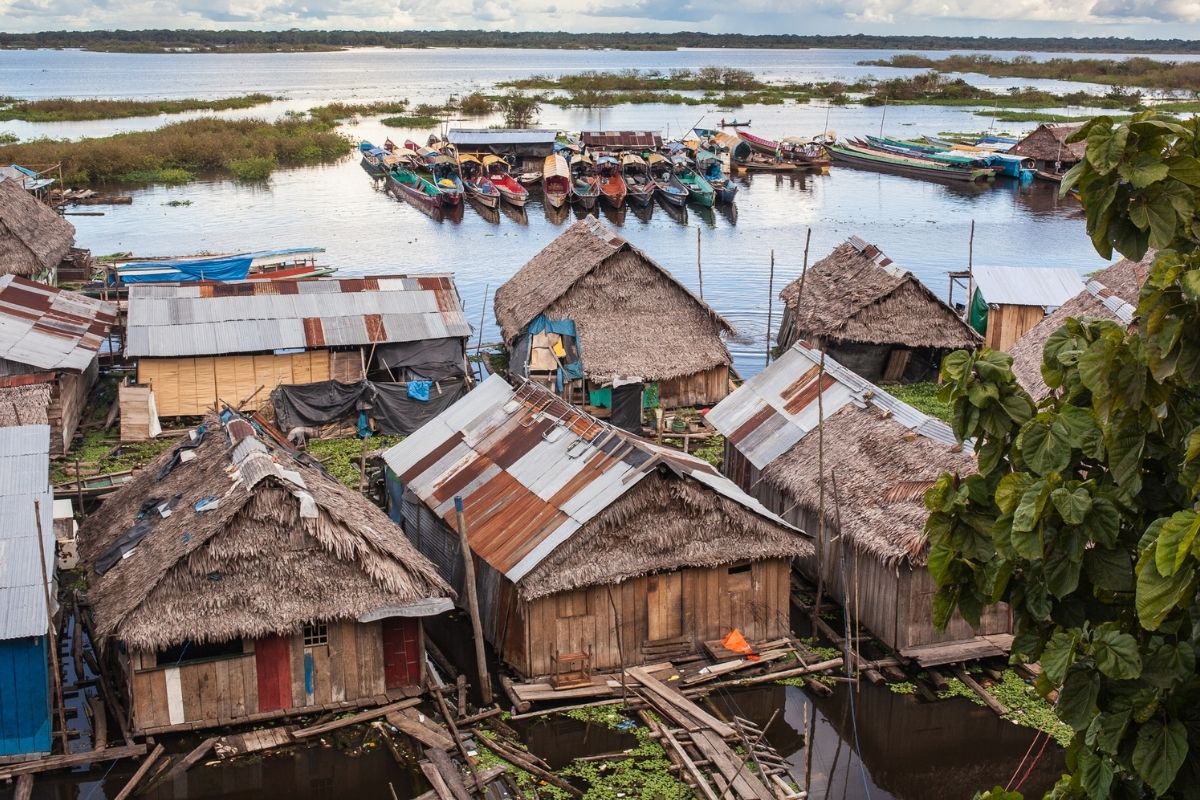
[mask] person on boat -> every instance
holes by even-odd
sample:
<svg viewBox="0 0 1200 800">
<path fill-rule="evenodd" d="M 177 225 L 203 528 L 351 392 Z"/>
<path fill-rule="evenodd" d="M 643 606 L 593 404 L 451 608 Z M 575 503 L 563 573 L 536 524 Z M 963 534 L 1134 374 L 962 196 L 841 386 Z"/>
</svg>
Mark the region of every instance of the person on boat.
<svg viewBox="0 0 1200 800">
<path fill-rule="evenodd" d="M 721 127 L 725 127 L 726 125 L 725 119 L 721 118 L 719 125 Z"/>
</svg>

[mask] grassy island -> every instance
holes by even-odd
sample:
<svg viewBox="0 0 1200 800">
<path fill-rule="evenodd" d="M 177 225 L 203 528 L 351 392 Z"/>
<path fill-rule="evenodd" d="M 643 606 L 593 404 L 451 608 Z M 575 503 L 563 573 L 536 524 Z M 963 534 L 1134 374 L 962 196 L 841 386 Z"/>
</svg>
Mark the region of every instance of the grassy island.
<svg viewBox="0 0 1200 800">
<path fill-rule="evenodd" d="M 0 99 L 0 121 L 15 120 L 30 122 L 50 122 L 100 120 L 182 113 L 187 111 L 245 109 L 270 102 L 276 98 L 267 94 L 255 93 L 212 100 L 194 99 L 149 100 L 111 99 L 81 99 L 59 98 L 35 100 L 20 100 L 8 97 Z"/>
</svg>

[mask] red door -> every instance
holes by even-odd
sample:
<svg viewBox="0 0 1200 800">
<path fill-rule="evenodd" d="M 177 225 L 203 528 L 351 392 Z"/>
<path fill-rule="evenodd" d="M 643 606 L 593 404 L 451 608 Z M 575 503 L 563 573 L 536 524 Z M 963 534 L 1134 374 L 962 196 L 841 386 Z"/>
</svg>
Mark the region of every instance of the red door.
<svg viewBox="0 0 1200 800">
<path fill-rule="evenodd" d="M 255 647 L 258 699 L 258 712 L 286 709 L 292 705 L 291 690 L 290 645 L 289 637 L 275 636 L 256 641 Z"/>
<path fill-rule="evenodd" d="M 392 688 L 419 685 L 421 681 L 420 622 L 416 618 L 390 617 L 382 620 L 382 632 L 386 688 Z"/>
</svg>

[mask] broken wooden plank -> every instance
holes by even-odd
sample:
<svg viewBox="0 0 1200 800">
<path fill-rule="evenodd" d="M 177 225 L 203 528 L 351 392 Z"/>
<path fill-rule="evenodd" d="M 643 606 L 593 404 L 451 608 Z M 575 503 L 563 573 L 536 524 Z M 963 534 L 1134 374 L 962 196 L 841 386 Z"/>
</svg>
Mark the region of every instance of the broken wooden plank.
<svg viewBox="0 0 1200 800">
<path fill-rule="evenodd" d="M 162 755 L 164 751 L 164 747 L 160 742 L 154 749 L 142 762 L 131 778 L 116 796 L 113 800 L 126 800 L 131 797 L 135 790 L 154 764 Z"/>
<path fill-rule="evenodd" d="M 421 714 L 412 708 L 399 711 L 390 712 L 384 717 L 390 725 L 429 748 L 445 751 L 454 747 L 454 743 L 444 731 L 439 731 L 426 721 Z"/>
<path fill-rule="evenodd" d="M 785 678 L 802 676 L 820 672 L 828 671 L 842 667 L 844 663 L 841 657 L 803 667 L 771 672 L 762 675 L 732 680 L 729 685 L 743 686 L 775 681 Z"/>
<path fill-rule="evenodd" d="M 632 667 L 625 672 L 640 682 L 644 688 L 654 695 L 662 699 L 696 721 L 712 730 L 723 739 L 735 736 L 736 732 L 733 728 L 702 709 L 679 692 L 651 675 L 642 668 Z"/>
<path fill-rule="evenodd" d="M 961 664 L 952 665 L 952 670 L 959 679 L 979 696 L 987 706 L 1000 716 L 1004 716 L 1008 714 L 1008 709 L 997 700 L 980 684 L 973 678 Z"/>
<path fill-rule="evenodd" d="M 422 760 L 419 764 L 420 768 L 439 800 L 456 800 L 456 799 L 443 779 L 439 771 L 431 762 Z"/>
<path fill-rule="evenodd" d="M 744 800 L 760 800 L 772 798 L 773 794 L 747 766 L 744 760 L 735 753 L 729 745 L 712 731 L 700 731 L 689 735 L 700 751 L 711 760 L 713 764 L 729 782 L 734 791 Z"/>
<path fill-rule="evenodd" d="M 445 751 L 438 749 L 432 749 L 427 752 L 427 757 L 439 773 L 455 800 L 473 800 L 464 783 L 461 775 Z"/>
<path fill-rule="evenodd" d="M 659 730 L 663 739 L 675 754 L 681 765 L 684 766 L 695 782 L 695 788 L 708 800 L 718 800 L 717 796 L 702 772 L 692 759 L 688 756 L 684 748 L 664 726 L 659 726 Z"/>
<path fill-rule="evenodd" d="M 719 663 L 701 668 L 698 672 L 682 679 L 683 685 L 688 686 L 715 680 L 728 673 L 763 665 L 787 656 L 794 651 L 788 650 L 774 650 L 753 658 L 743 658 Z"/>
<path fill-rule="evenodd" d="M 377 718 L 386 716 L 390 712 L 397 711 L 417 705 L 421 702 L 419 698 L 409 698 L 404 700 L 374 708 L 326 723 L 298 730 L 292 732 L 293 739 L 298 740 L 322 734 L 358 723 L 371 721 Z"/>
<path fill-rule="evenodd" d="M 62 768 L 79 766 L 92 763 L 145 755 L 147 751 L 146 744 L 137 744 L 108 748 L 101 751 L 91 751 L 46 757 L 41 759 L 0 767 L 0 781 L 7 780 L 25 774 L 33 774 Z"/>
<path fill-rule="evenodd" d="M 174 762 L 169 769 L 156 775 L 152 781 L 147 785 L 147 789 L 165 782 L 170 782 L 188 771 L 193 766 L 209 754 L 220 737 L 208 737 L 191 751 Z"/>
</svg>

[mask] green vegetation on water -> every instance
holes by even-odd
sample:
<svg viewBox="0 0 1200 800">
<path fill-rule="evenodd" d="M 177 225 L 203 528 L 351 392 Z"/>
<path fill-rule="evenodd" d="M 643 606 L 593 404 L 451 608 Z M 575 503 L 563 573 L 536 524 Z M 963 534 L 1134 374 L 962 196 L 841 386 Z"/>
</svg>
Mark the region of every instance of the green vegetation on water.
<svg viewBox="0 0 1200 800">
<path fill-rule="evenodd" d="M 905 402 L 924 413 L 947 422 L 951 420 L 953 410 L 951 404 L 938 396 L 942 386 L 933 382 L 918 382 L 906 384 L 890 384 L 883 387 L 888 393 Z"/>
<path fill-rule="evenodd" d="M 213 100 L 191 99 L 165 100 L 116 100 L 59 98 L 35 100 L 20 100 L 10 97 L 0 98 L 0 120 L 19 120 L 29 122 L 47 122 L 113 119 L 178 113 L 200 110 L 224 110 L 248 108 L 270 102 L 275 99 L 269 94 L 256 93 Z"/>
<path fill-rule="evenodd" d="M 294 117 L 278 121 L 202 119 L 173 123 L 155 130 L 73 141 L 44 139 L 0 146 L 0 162 L 32 164 L 62 163 L 65 185 L 76 186 L 116 181 L 176 184 L 185 183 L 201 172 L 223 174 L 246 180 L 264 180 L 275 167 L 304 166 L 334 161 L 354 149 L 354 143 L 336 130 L 336 122 Z"/>
<path fill-rule="evenodd" d="M 382 118 L 379 123 L 389 127 L 410 128 L 427 128 L 438 124 L 440 120 L 436 117 L 423 115 L 400 115 Z"/>
<path fill-rule="evenodd" d="M 863 61 L 860 65 L 928 69 L 944 72 L 978 73 L 994 77 L 1014 77 L 1097 83 L 1125 87 L 1132 86 L 1156 89 L 1178 89 L 1194 91 L 1200 86 L 1200 63 L 1167 61 L 1141 57 L 1120 60 L 1059 58 L 1038 61 L 1029 56 L 1017 56 L 1008 60 L 985 54 L 956 55 L 934 58 L 916 54 L 899 54 L 883 60 Z"/>
</svg>

